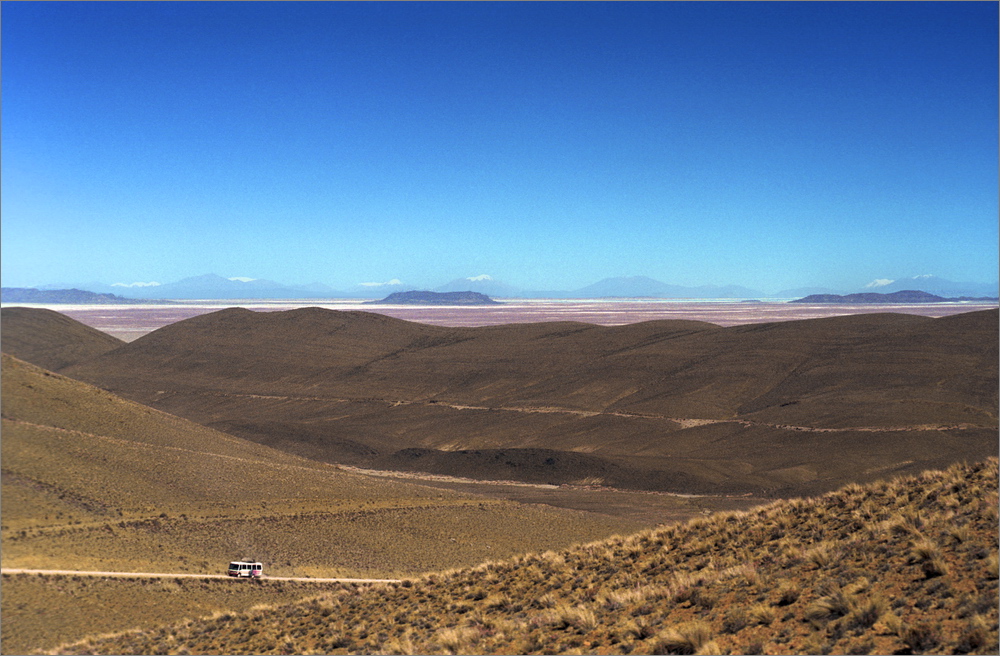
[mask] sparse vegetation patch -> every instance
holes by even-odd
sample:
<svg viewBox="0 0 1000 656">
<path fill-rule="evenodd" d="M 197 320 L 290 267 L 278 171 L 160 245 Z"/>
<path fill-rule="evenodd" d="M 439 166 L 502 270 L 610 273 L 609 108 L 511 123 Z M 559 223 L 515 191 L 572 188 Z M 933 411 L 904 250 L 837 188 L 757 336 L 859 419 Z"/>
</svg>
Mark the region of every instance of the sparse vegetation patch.
<svg viewBox="0 0 1000 656">
<path fill-rule="evenodd" d="M 992 653 L 998 652 L 996 553 L 997 460 L 867 486 L 855 486 L 814 499 L 777 503 L 751 512 L 730 513 L 563 550 L 531 554 L 364 589 L 328 591 L 306 601 L 234 615 L 226 624 L 201 620 L 63 646 L 59 653 L 145 653 L 166 645 L 169 652 L 236 653 L 672 653 L 676 654 L 817 653 Z M 940 573 L 928 577 L 924 562 L 940 560 Z M 947 538 L 962 526 L 962 541 Z M 837 558 L 815 558 L 834 549 Z M 923 536 L 914 542 L 913 528 Z"/>
</svg>

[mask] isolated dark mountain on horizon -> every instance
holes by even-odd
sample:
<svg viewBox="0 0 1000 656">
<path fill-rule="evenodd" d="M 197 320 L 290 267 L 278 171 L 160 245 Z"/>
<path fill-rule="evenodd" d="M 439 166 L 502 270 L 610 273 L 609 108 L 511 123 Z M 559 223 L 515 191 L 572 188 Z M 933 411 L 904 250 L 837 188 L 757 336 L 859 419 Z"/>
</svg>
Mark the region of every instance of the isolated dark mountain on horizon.
<svg viewBox="0 0 1000 656">
<path fill-rule="evenodd" d="M 47 290 L 41 290 L 33 288 L 0 288 L 0 301 L 7 303 L 42 303 L 65 304 L 125 304 L 148 303 L 169 303 L 169 301 L 159 300 L 155 301 L 126 298 L 108 293 L 98 293 L 77 289 Z"/>
<path fill-rule="evenodd" d="M 440 292 L 423 291 L 409 291 L 405 292 L 396 292 L 379 301 L 369 301 L 364 304 L 442 305 L 455 306 L 490 305 L 501 305 L 498 302 L 481 293 L 470 291 Z"/>
<path fill-rule="evenodd" d="M 891 293 L 877 293 L 873 292 L 844 295 L 828 294 L 817 294 L 790 301 L 792 303 L 837 303 L 860 304 L 895 304 L 928 303 L 974 301 L 997 301 L 997 298 L 977 297 L 979 298 L 965 297 L 947 298 L 917 290 L 904 290 Z"/>
</svg>

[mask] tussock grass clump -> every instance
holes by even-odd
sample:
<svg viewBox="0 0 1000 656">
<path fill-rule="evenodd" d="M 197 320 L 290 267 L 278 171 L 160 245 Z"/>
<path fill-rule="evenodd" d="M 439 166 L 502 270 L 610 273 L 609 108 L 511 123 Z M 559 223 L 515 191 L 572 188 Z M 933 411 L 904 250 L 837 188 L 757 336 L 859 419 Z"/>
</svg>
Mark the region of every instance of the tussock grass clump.
<svg viewBox="0 0 1000 656">
<path fill-rule="evenodd" d="M 770 604 L 758 603 L 751 606 L 747 609 L 747 615 L 748 619 L 751 624 L 766 625 L 770 625 L 777 618 L 777 612 Z"/>
<path fill-rule="evenodd" d="M 941 550 L 936 543 L 928 539 L 922 539 L 913 543 L 910 552 L 910 558 L 911 562 L 919 563 L 924 574 L 928 578 L 932 578 L 947 573 L 947 567 Z"/>
<path fill-rule="evenodd" d="M 622 641 L 629 642 L 636 640 L 644 640 L 653 636 L 656 632 L 656 628 L 652 622 L 646 617 L 640 617 L 627 620 L 621 627 L 617 635 Z"/>
<path fill-rule="evenodd" d="M 879 595 L 871 595 L 863 598 L 857 601 L 846 618 L 846 626 L 851 629 L 867 629 L 871 627 L 881 618 L 888 608 L 888 604 L 886 600 Z"/>
<path fill-rule="evenodd" d="M 811 547 L 803 551 L 802 556 L 806 561 L 814 565 L 817 569 L 821 569 L 830 565 L 837 556 L 837 551 L 835 545 L 824 542 Z"/>
<path fill-rule="evenodd" d="M 571 606 L 564 602 L 558 604 L 548 612 L 535 616 L 532 621 L 533 626 L 541 626 L 550 627 L 556 630 L 576 629 L 582 633 L 586 633 L 597 626 L 597 618 L 595 613 L 592 609 L 581 606 Z"/>
<path fill-rule="evenodd" d="M 67 653 L 86 649 L 95 653 L 150 652 L 162 645 L 193 652 L 274 653 L 290 635 L 298 648 L 340 653 L 716 653 L 997 653 L 997 578 L 990 564 L 996 560 L 998 530 L 989 508 L 997 503 L 997 460 L 871 486 L 858 486 L 805 501 L 779 502 L 754 512 L 709 518 L 561 551 L 529 554 L 504 562 L 435 574 L 401 583 L 345 591 L 324 601 L 278 606 L 255 615 L 235 613 L 230 622 L 196 620 L 183 628 L 172 626 L 65 647 Z M 942 566 L 938 575 L 928 577 L 924 564 L 938 560 Z M 966 527 L 959 540 L 947 538 L 956 526 Z M 774 531 L 773 520 L 790 516 L 794 521 L 781 520 L 782 531 Z M 320 617 L 329 603 L 337 607 L 328 617 Z M 955 496 L 964 499 L 959 507 L 946 502 Z M 336 617 L 335 641 L 331 637 L 331 617 Z"/>
<path fill-rule="evenodd" d="M 845 589 L 839 589 L 814 601 L 805 608 L 804 616 L 812 622 L 818 623 L 845 616 L 853 611 L 859 600 L 855 594 Z"/>
<path fill-rule="evenodd" d="M 474 627 L 449 627 L 436 633 L 432 640 L 432 644 L 437 644 L 444 653 L 451 654 L 472 653 L 474 644 L 479 633 Z"/>
<path fill-rule="evenodd" d="M 711 653 L 712 649 L 703 653 L 702 648 L 709 646 L 712 635 L 711 625 L 702 621 L 694 621 L 667 629 L 653 637 L 647 644 L 650 654 L 688 654 Z"/>
<path fill-rule="evenodd" d="M 721 633 L 736 633 L 751 624 L 750 618 L 746 608 L 742 607 L 737 607 L 727 611 L 724 616 L 722 621 L 721 628 Z"/>
<path fill-rule="evenodd" d="M 773 603 L 777 606 L 787 606 L 797 601 L 801 592 L 798 586 L 793 582 L 788 580 L 782 579 L 772 593 L 774 599 Z"/>
</svg>

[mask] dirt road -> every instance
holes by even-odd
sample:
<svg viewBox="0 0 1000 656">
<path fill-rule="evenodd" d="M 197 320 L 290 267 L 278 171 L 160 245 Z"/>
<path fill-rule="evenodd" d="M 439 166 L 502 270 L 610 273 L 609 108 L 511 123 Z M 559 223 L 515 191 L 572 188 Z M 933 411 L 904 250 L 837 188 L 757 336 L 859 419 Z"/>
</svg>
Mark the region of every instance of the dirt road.
<svg viewBox="0 0 1000 656">
<path fill-rule="evenodd" d="M 629 413 L 617 411 L 590 411 L 555 407 L 485 406 L 447 403 L 439 400 L 410 400 L 369 397 L 358 399 L 331 397 L 268 395 L 213 391 L 202 391 L 201 395 L 223 398 L 241 398 L 289 401 L 319 401 L 345 404 L 359 401 L 384 404 L 390 407 L 413 405 L 462 411 L 503 412 L 530 414 L 566 414 L 588 418 L 602 415 L 624 418 L 669 422 L 685 429 L 714 424 L 736 424 L 746 428 L 759 427 L 781 430 L 816 433 L 861 432 L 955 431 L 980 428 L 976 425 L 963 423 L 943 424 L 923 424 L 888 426 L 854 426 L 831 428 L 769 423 L 737 418 L 720 419 L 675 417 L 650 413 Z"/>
<path fill-rule="evenodd" d="M 135 578 L 186 578 L 209 579 L 233 579 L 236 578 L 221 574 L 160 573 L 134 572 L 115 572 L 29 569 L 9 568 L 1 568 L 0 574 L 23 574 L 110 577 Z M 400 581 L 396 579 L 333 578 L 291 577 L 282 577 L 266 576 L 259 579 L 265 581 L 289 581 L 345 583 L 395 583 Z"/>
</svg>

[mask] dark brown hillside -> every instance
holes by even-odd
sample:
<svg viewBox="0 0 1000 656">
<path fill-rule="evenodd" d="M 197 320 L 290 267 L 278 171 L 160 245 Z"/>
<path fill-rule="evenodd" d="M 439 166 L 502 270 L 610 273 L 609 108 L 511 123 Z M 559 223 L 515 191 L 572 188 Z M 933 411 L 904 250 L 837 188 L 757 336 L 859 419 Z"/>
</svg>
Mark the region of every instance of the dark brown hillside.
<svg viewBox="0 0 1000 656">
<path fill-rule="evenodd" d="M 167 326 L 101 357 L 63 371 L 169 412 L 304 456 L 365 466 L 428 467 L 429 471 L 563 483 L 596 478 L 617 486 L 675 490 L 810 492 L 830 489 L 842 483 L 996 454 L 998 312 L 982 311 L 940 319 L 883 313 L 721 328 L 701 322 L 659 321 L 612 327 L 575 323 L 524 324 L 473 328 L 433 327 L 361 312 L 307 309 L 259 314 L 234 308 Z M 549 463 L 552 451 L 575 454 L 576 468 Z M 418 459 L 408 457 L 404 449 L 435 450 Z M 503 458 L 512 449 L 522 449 L 517 458 Z"/>
<path fill-rule="evenodd" d="M 8 307 L 0 310 L 0 340 L 3 352 L 53 371 L 77 363 L 107 352 L 122 345 L 123 341 L 87 326 L 55 311 L 40 308 Z"/>
<path fill-rule="evenodd" d="M 804 361 L 792 374 L 760 396 L 739 408 L 739 415 L 758 421 L 796 424 L 820 427 L 886 426 L 955 421 L 988 425 L 996 420 L 998 340 L 997 311 L 987 311 L 936 319 L 903 315 L 860 315 L 857 321 L 846 321 L 855 317 L 839 317 L 821 322 L 850 324 L 843 333 L 822 338 L 829 346 L 819 344 L 808 361 Z M 799 335 L 783 335 L 777 338 L 787 344 Z"/>
</svg>

